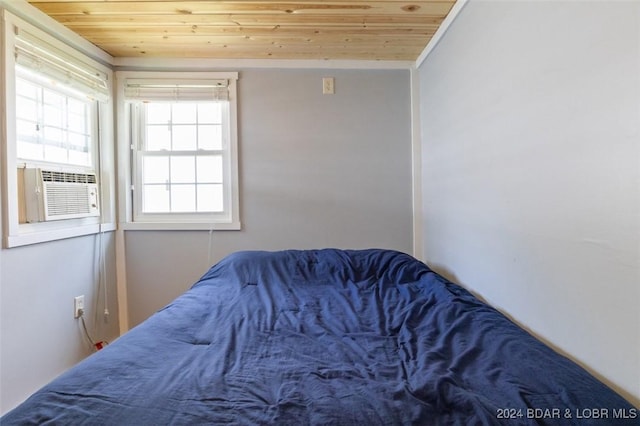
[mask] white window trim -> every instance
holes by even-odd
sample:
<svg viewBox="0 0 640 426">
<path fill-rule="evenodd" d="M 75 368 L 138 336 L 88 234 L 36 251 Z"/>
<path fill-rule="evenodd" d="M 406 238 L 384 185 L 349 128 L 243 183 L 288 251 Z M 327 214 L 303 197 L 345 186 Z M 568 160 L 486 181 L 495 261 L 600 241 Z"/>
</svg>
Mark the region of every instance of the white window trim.
<svg viewBox="0 0 640 426">
<path fill-rule="evenodd" d="M 2 208 L 3 246 L 9 248 L 86 235 L 115 230 L 115 211 L 112 194 L 115 183 L 113 173 L 107 172 L 114 167 L 113 152 L 113 135 L 110 129 L 113 123 L 112 105 L 111 100 L 101 105 L 100 112 L 95 170 L 99 175 L 101 210 L 101 216 L 97 217 L 46 222 L 20 224 L 18 208 L 18 183 L 17 170 L 19 163 L 16 157 L 16 116 L 15 111 L 16 85 L 15 58 L 13 54 L 15 47 L 15 34 L 13 30 L 16 27 L 35 35 L 70 56 L 87 63 L 105 73 L 110 82 L 114 73 L 111 69 L 97 62 L 57 39 L 5 10 L 1 10 L 3 43 L 0 49 L 0 66 L 3 70 L 4 78 L 0 83 L 3 87 L 4 96 L 1 107 L 0 130 L 2 166 Z"/>
<path fill-rule="evenodd" d="M 241 230 L 241 225 L 239 207 L 238 148 L 237 117 L 237 95 L 236 82 L 238 78 L 238 72 L 181 72 L 141 71 L 117 71 L 115 75 L 117 108 L 116 117 L 117 126 L 118 152 L 119 210 L 119 228 L 126 230 Z M 197 215 L 179 214 L 152 215 L 148 215 L 151 220 L 143 221 L 134 221 L 134 196 L 131 190 L 134 180 L 132 169 L 130 111 L 125 102 L 125 84 L 127 79 L 164 79 L 162 78 L 191 80 L 198 79 L 214 80 L 223 79 L 229 80 L 229 99 L 230 131 L 229 152 L 231 168 L 228 172 L 231 193 L 230 218 L 224 222 L 216 221 L 214 214 L 205 218 Z"/>
</svg>

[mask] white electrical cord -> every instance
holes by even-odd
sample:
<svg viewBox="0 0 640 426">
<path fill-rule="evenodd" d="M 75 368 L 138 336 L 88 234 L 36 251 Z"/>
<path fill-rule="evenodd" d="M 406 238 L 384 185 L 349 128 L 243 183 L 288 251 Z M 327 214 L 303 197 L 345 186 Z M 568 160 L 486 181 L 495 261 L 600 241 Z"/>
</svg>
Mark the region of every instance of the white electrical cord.
<svg viewBox="0 0 640 426">
<path fill-rule="evenodd" d="M 94 333 L 99 335 L 99 315 L 100 295 L 103 295 L 103 304 L 104 308 L 103 315 L 103 322 L 107 322 L 109 313 L 108 308 L 108 294 L 106 268 L 106 258 L 104 244 L 104 232 L 100 230 L 99 235 L 95 241 L 97 245 L 98 257 L 96 265 L 98 269 L 98 273 L 96 277 L 96 296 L 94 299 L 94 308 L 93 331 Z M 96 349 L 100 349 L 105 342 L 103 341 L 97 343 L 91 338 L 84 320 L 84 313 L 82 310 L 80 316 L 86 337 Z"/>
<path fill-rule="evenodd" d="M 104 246 L 103 237 L 104 232 L 100 232 L 100 255 L 101 263 L 100 280 L 102 284 L 102 290 L 104 293 L 104 297 L 103 301 L 104 305 L 104 309 L 103 313 L 105 321 L 109 315 L 109 296 L 107 292 L 107 262 L 105 254 Z"/>
<path fill-rule="evenodd" d="M 86 337 L 92 345 L 92 346 L 96 347 L 94 346 L 96 345 L 94 341 L 91 337 L 86 326 L 86 324 L 84 318 L 84 312 L 81 308 L 79 311 L 79 317 L 81 320 L 84 332 Z"/>
<path fill-rule="evenodd" d="M 84 317 L 84 311 L 80 308 L 78 312 L 78 317 L 80 318 L 85 335 L 87 339 L 91 344 L 94 350 L 99 350 L 103 348 L 104 346 L 109 344 L 109 342 L 107 341 L 103 341 L 95 342 L 88 331 Z"/>
<path fill-rule="evenodd" d="M 213 225 L 212 225 L 209 231 L 208 246 L 207 266 L 206 267 L 207 271 L 212 265 L 212 243 L 213 237 L 212 239 L 213 233 Z"/>
<path fill-rule="evenodd" d="M 101 276 L 100 278 L 102 283 L 104 295 L 104 301 L 103 299 L 104 307 L 103 313 L 105 322 L 109 316 L 108 303 L 108 298 L 106 264 L 106 259 L 103 241 L 103 236 L 104 232 L 101 230 L 100 237 L 100 247 L 101 269 Z"/>
<path fill-rule="evenodd" d="M 98 142 L 97 158 L 98 164 L 99 178 L 98 182 L 99 188 L 100 205 L 99 206 L 101 210 L 100 215 L 100 220 L 99 229 L 100 234 L 99 241 L 100 246 L 99 251 L 99 271 L 98 294 L 100 289 L 101 284 L 103 288 L 104 304 L 103 316 L 105 323 L 109 315 L 106 273 L 106 261 L 104 253 L 103 234 L 104 234 L 103 225 L 103 210 L 105 205 L 104 200 L 103 174 L 102 173 L 103 168 L 102 159 L 102 129 L 100 125 L 100 120 L 98 120 L 98 130 L 97 128 Z M 102 108 L 98 102 L 97 109 L 98 116 L 101 114 L 100 108 Z M 97 301 L 96 303 L 96 317 L 97 315 Z"/>
</svg>

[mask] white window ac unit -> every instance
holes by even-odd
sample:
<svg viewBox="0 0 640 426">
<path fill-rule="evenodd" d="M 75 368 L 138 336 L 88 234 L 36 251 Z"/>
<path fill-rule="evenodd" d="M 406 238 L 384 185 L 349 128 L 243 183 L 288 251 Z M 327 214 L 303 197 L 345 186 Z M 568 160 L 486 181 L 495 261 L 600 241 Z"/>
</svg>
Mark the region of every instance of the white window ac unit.
<svg viewBox="0 0 640 426">
<path fill-rule="evenodd" d="M 29 168 L 24 170 L 24 184 L 26 215 L 27 222 L 38 222 L 96 216 L 100 216 L 97 181 L 95 173 L 83 173 L 60 171 L 37 168 Z"/>
</svg>

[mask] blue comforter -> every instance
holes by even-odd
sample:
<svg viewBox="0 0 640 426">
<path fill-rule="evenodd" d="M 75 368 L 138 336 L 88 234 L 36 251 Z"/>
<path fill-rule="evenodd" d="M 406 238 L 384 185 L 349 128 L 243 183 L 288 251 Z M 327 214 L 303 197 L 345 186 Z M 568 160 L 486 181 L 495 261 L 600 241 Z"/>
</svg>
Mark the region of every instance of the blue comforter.
<svg viewBox="0 0 640 426">
<path fill-rule="evenodd" d="M 347 251 L 328 249 L 311 251 L 241 252 L 229 256 L 210 269 L 191 289 L 143 323 L 50 383 L 1 419 L 0 424 L 113 425 L 194 425 L 198 424 L 279 425 L 420 425 L 639 424 L 639 411 L 576 364 L 559 355 L 457 285 L 451 283 L 408 255 L 386 250 Z"/>
</svg>

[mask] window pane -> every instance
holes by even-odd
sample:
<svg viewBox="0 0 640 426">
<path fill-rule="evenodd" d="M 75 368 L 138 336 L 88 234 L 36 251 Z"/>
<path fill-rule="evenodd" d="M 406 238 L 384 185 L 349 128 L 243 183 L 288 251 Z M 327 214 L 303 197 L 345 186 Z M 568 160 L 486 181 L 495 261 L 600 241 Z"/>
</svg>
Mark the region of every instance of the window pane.
<svg viewBox="0 0 640 426">
<path fill-rule="evenodd" d="M 44 145 L 37 143 L 32 143 L 26 142 L 19 140 L 20 143 L 17 144 L 17 158 L 25 159 L 38 160 L 44 160 Z"/>
<path fill-rule="evenodd" d="M 90 166 L 91 164 L 90 156 L 88 152 L 83 152 L 79 151 L 69 150 L 68 153 L 69 163 L 77 165 L 81 165 Z"/>
<path fill-rule="evenodd" d="M 195 211 L 196 204 L 195 193 L 195 185 L 181 185 L 171 185 L 171 212 L 191 212 Z"/>
<path fill-rule="evenodd" d="M 61 145 L 64 140 L 64 135 L 62 129 L 56 127 L 52 127 L 44 126 L 44 134 L 45 144 L 57 145 Z M 53 160 L 56 161 L 58 160 Z"/>
<path fill-rule="evenodd" d="M 194 103 L 186 103 L 177 103 L 173 104 L 172 124 L 195 124 L 197 119 L 197 105 Z"/>
<path fill-rule="evenodd" d="M 68 110 L 70 114 L 80 115 L 83 116 L 86 114 L 87 110 L 87 104 L 84 102 L 73 98 L 69 98 L 68 101 Z"/>
<path fill-rule="evenodd" d="M 64 96 L 48 90 L 44 90 L 44 104 L 42 120 L 43 125 L 52 127 L 61 128 L 65 127 L 64 124 L 65 102 Z M 60 140 L 62 139 L 52 136 L 53 140 Z M 50 136 L 46 136 L 46 130 L 45 132 L 45 137 L 47 140 Z"/>
<path fill-rule="evenodd" d="M 18 96 L 16 100 L 16 116 L 20 118 L 27 118 L 33 120 L 37 120 L 38 114 L 37 101 L 34 99 L 29 99 L 24 97 Z"/>
<path fill-rule="evenodd" d="M 171 183 L 195 183 L 195 156 L 188 156 L 182 157 L 171 157 Z"/>
<path fill-rule="evenodd" d="M 171 117 L 171 103 L 146 103 L 146 119 L 147 123 L 156 124 L 169 124 Z"/>
<path fill-rule="evenodd" d="M 79 133 L 88 133 L 87 128 L 86 115 L 82 114 L 68 114 L 68 130 Z"/>
<path fill-rule="evenodd" d="M 88 152 L 88 139 L 87 135 L 83 134 L 69 132 L 67 133 L 68 141 L 68 149 L 83 152 Z"/>
<path fill-rule="evenodd" d="M 19 141 L 37 142 L 40 138 L 40 134 L 37 123 L 31 121 L 23 120 L 18 119 L 16 123 L 16 129 Z"/>
<path fill-rule="evenodd" d="M 197 212 L 220 212 L 224 211 L 223 185 L 219 184 L 208 184 L 206 185 L 198 185 L 197 193 L 198 197 L 198 201 Z"/>
<path fill-rule="evenodd" d="M 28 97 L 33 99 L 37 98 L 39 90 L 38 86 L 35 85 L 27 81 L 18 78 L 16 81 L 16 93 L 22 96 Z"/>
<path fill-rule="evenodd" d="M 65 96 L 59 93 L 50 90 L 44 89 L 44 105 L 52 107 L 58 110 L 62 110 L 64 106 L 65 102 Z"/>
<path fill-rule="evenodd" d="M 222 150 L 222 125 L 198 125 L 198 148 L 205 150 Z"/>
<path fill-rule="evenodd" d="M 169 157 L 150 157 L 143 157 L 143 181 L 145 184 L 152 183 L 167 183 L 170 181 L 169 168 Z"/>
<path fill-rule="evenodd" d="M 63 163 L 68 163 L 68 159 L 67 150 L 63 148 L 57 146 L 45 145 L 44 148 L 45 155 L 45 159 L 48 161 Z"/>
<path fill-rule="evenodd" d="M 197 179 L 198 183 L 223 183 L 223 169 L 222 156 L 199 156 L 197 159 Z"/>
<path fill-rule="evenodd" d="M 203 124 L 218 124 L 222 123 L 222 111 L 220 102 L 208 102 L 206 103 L 200 103 L 198 106 L 198 123 Z"/>
<path fill-rule="evenodd" d="M 197 150 L 196 139 L 196 125 L 174 125 L 173 128 L 173 141 L 172 150 Z"/>
<path fill-rule="evenodd" d="M 44 109 L 43 120 L 43 124 L 60 128 L 64 127 L 63 115 L 64 111 L 52 105 L 45 105 Z"/>
<path fill-rule="evenodd" d="M 169 198 L 170 192 L 167 190 L 166 185 L 144 185 L 143 204 L 143 211 L 149 213 L 163 213 L 170 212 L 170 207 Z"/>
<path fill-rule="evenodd" d="M 171 136 L 170 129 L 168 125 L 151 125 L 146 127 L 146 137 L 145 142 L 146 150 L 154 151 L 161 150 L 171 150 Z"/>
</svg>

